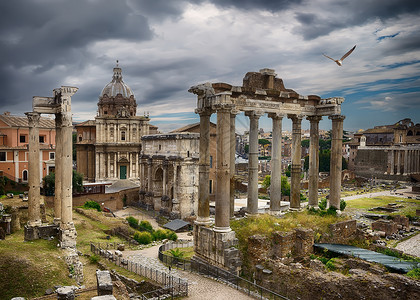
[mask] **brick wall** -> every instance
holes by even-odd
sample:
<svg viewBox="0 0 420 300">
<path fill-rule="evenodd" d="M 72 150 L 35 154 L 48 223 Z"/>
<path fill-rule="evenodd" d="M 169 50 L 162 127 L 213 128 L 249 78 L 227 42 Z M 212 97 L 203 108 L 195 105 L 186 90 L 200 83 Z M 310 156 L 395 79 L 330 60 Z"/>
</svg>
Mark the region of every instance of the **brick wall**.
<svg viewBox="0 0 420 300">
<path fill-rule="evenodd" d="M 372 223 L 372 230 L 385 232 L 385 234 L 386 236 L 391 235 L 397 232 L 398 231 L 397 224 L 392 221 L 384 220 L 379 220 Z"/>
<path fill-rule="evenodd" d="M 337 243 L 342 244 L 348 242 L 348 241 L 357 237 L 357 231 L 356 220 L 348 220 L 350 221 L 345 221 L 336 223 L 334 224 L 330 224 L 329 227 L 330 235 L 325 237 L 323 237 L 322 242 Z"/>
</svg>

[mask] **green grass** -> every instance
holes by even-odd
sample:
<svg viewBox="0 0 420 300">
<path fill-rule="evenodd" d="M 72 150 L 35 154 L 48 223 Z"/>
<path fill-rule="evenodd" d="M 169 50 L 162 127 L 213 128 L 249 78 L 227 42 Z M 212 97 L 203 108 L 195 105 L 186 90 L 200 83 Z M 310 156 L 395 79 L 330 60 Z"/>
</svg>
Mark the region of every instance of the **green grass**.
<svg viewBox="0 0 420 300">
<path fill-rule="evenodd" d="M 397 203 L 397 205 L 403 205 L 404 207 L 393 213 L 388 213 L 384 211 L 376 211 L 374 212 L 380 214 L 401 215 L 416 215 L 416 209 L 420 209 L 420 203 L 418 200 L 401 198 L 400 197 L 386 196 L 379 196 L 377 197 L 367 198 L 362 198 L 351 200 L 346 201 L 348 209 L 362 209 L 367 210 L 371 208 L 388 205 L 390 203 Z M 404 202 L 396 202 L 402 200 Z"/>
<path fill-rule="evenodd" d="M 186 247 L 184 248 L 176 248 L 168 250 L 163 252 L 165 254 L 169 256 L 174 256 L 173 254 L 174 251 L 175 253 L 177 252 L 182 253 L 181 256 L 176 256 L 189 261 L 193 257 L 194 253 L 194 251 L 193 247 Z M 173 250 L 173 252 L 172 251 L 170 250 Z"/>
<path fill-rule="evenodd" d="M 4 241 L 0 241 L 0 299 L 10 299 L 18 296 L 30 298 L 44 295 L 46 290 L 56 285 L 74 285 L 76 282 L 68 277 L 68 269 L 63 259 L 64 252 L 57 249 L 57 240 L 39 240 L 28 242 L 24 242 L 23 229 L 11 235 L 8 235 Z"/>
</svg>

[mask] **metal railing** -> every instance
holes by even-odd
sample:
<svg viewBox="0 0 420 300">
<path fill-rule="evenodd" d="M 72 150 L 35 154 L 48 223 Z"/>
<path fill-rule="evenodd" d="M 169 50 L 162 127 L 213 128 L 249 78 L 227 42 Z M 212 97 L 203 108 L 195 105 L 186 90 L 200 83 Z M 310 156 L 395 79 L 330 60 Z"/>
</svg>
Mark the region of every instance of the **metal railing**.
<svg viewBox="0 0 420 300">
<path fill-rule="evenodd" d="M 165 254 L 162 252 L 176 248 L 184 248 L 194 246 L 193 242 L 180 242 L 182 243 L 174 242 L 175 243 L 170 242 L 159 247 L 159 251 L 158 255 L 160 260 L 167 265 L 171 267 L 175 267 L 182 270 L 197 273 L 201 275 L 208 276 L 221 281 L 236 289 L 241 291 L 252 297 L 259 299 L 271 299 L 275 300 L 280 299 L 288 299 L 288 298 L 248 280 L 245 279 L 218 267 L 194 260 L 190 261 L 185 259 Z"/>
<path fill-rule="evenodd" d="M 127 259 L 125 259 L 116 255 L 109 250 L 102 249 L 99 245 L 91 244 L 91 252 L 104 258 L 120 267 L 144 277 L 148 278 L 163 286 L 163 288 L 150 292 L 142 294 L 142 299 L 156 299 L 165 299 L 170 296 L 171 297 L 188 296 L 188 284 L 187 280 L 174 276 L 162 271 L 145 266 Z M 107 245 L 107 247 L 114 245 L 112 243 Z"/>
</svg>

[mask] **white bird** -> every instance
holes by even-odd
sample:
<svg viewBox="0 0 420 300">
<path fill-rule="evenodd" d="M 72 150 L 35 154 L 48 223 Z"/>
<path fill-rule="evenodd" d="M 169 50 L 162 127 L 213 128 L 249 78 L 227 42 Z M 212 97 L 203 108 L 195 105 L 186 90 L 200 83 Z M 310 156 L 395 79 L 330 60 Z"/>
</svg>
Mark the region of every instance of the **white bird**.
<svg viewBox="0 0 420 300">
<path fill-rule="evenodd" d="M 337 63 L 338 66 L 342 66 L 342 61 L 351 54 L 356 47 L 356 45 L 351 49 L 338 60 L 336 60 L 330 57 L 323 53 L 324 56 L 332 60 Z"/>
</svg>

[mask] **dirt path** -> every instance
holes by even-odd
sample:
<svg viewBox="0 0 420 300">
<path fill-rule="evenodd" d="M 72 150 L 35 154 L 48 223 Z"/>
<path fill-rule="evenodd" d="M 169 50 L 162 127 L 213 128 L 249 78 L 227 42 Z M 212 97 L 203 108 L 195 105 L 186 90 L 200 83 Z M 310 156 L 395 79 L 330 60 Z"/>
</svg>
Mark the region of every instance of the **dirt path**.
<svg viewBox="0 0 420 300">
<path fill-rule="evenodd" d="M 420 257 L 420 234 L 418 234 L 405 241 L 399 243 L 395 248 L 404 252 L 404 253 L 418 257 Z"/>
<path fill-rule="evenodd" d="M 393 196 L 398 197 L 407 198 L 407 197 L 403 195 L 399 195 L 400 193 L 408 192 L 411 189 L 401 189 L 396 192 L 399 193 L 399 194 L 391 193 L 392 192 L 388 190 L 384 191 L 369 193 L 367 193 L 355 195 L 344 197 L 341 198 L 346 201 L 351 200 L 362 198 L 368 198 L 380 196 Z"/>
</svg>

